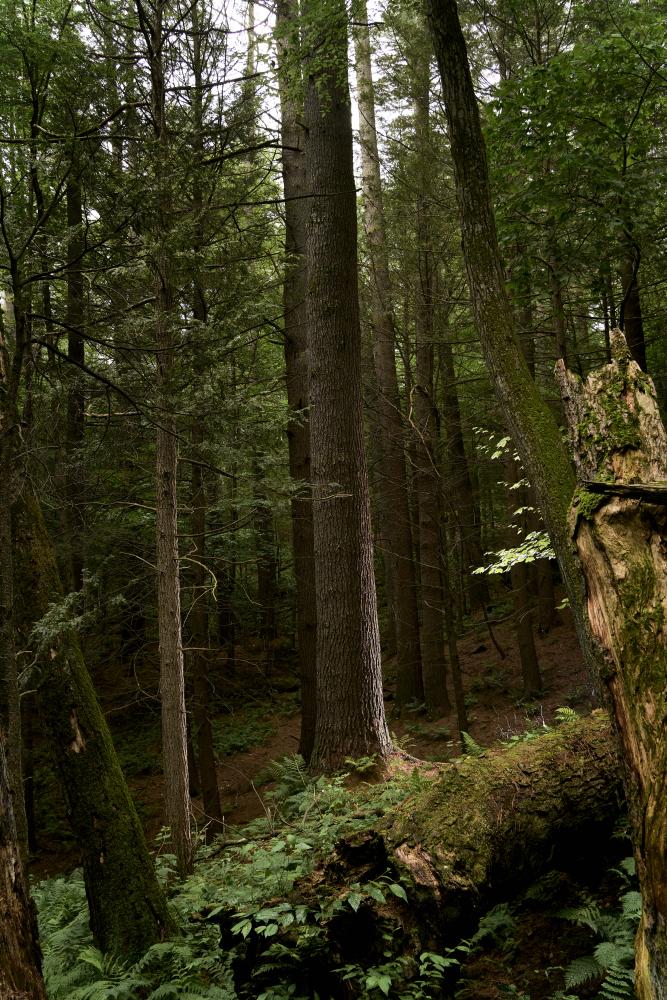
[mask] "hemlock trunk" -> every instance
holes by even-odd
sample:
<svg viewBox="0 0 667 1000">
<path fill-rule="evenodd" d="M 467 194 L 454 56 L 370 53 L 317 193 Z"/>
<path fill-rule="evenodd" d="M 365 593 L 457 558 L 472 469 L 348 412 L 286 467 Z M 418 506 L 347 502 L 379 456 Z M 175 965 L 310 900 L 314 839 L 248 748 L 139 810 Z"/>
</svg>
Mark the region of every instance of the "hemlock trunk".
<svg viewBox="0 0 667 1000">
<path fill-rule="evenodd" d="M 389 563 L 388 584 L 390 605 L 395 628 L 398 671 L 397 699 L 401 706 L 412 699 L 423 697 L 419 640 L 419 625 L 415 571 L 408 499 L 405 447 L 405 428 L 401 408 L 395 358 L 395 327 L 387 247 L 376 124 L 370 37 L 366 7 L 364 2 L 357 12 L 359 23 L 355 29 L 356 72 L 359 108 L 359 137 L 362 171 L 363 216 L 371 270 L 370 288 L 374 370 L 376 383 L 377 423 L 381 461 L 377 488 Z"/>
<path fill-rule="evenodd" d="M 302 110 L 294 95 L 294 75 L 301 81 L 301 68 L 295 73 L 293 67 L 300 54 L 295 38 L 298 5 L 292 0 L 279 0 L 276 9 L 276 21 L 279 34 L 277 41 L 281 70 L 279 77 L 282 135 L 282 170 L 285 199 L 285 248 L 287 257 L 283 290 L 286 382 L 289 412 L 288 441 L 290 475 L 295 486 L 291 501 L 291 512 L 296 598 L 297 635 L 302 711 L 299 751 L 306 761 L 310 761 L 315 735 L 316 703 L 316 634 L 315 571 L 313 549 L 313 513 L 311 489 L 310 420 L 308 408 L 308 363 L 307 276 L 305 256 L 306 234 L 309 206 L 305 172 L 304 129 L 299 120 Z"/>
<path fill-rule="evenodd" d="M 421 616 L 421 651 L 424 700 L 429 710 L 448 713 L 451 709 L 446 680 L 443 592 L 440 549 L 441 481 L 437 460 L 438 418 L 434 394 L 433 299 L 434 272 L 430 239 L 429 201 L 431 197 L 431 173 L 426 162 L 429 145 L 430 120 L 429 61 L 419 57 L 416 68 L 413 99 L 415 138 L 420 153 L 418 161 L 418 188 L 416 201 L 415 352 L 414 388 L 411 395 L 414 442 L 414 479 L 418 510 L 419 568 Z"/>
<path fill-rule="evenodd" d="M 344 3 L 332 3 L 327 25 L 317 27 L 319 46 L 313 36 L 307 40 L 318 59 L 310 63 L 306 102 L 306 172 L 312 198 L 307 230 L 310 425 L 312 457 L 314 545 L 317 612 L 317 717 L 313 762 L 316 767 L 334 770 L 342 765 L 346 757 L 389 754 L 392 748 L 384 713 L 374 570 L 369 490 L 364 450 L 361 384 L 361 345 L 357 277 L 356 193 L 353 173 L 351 111 L 344 69 L 347 64 L 347 13 Z"/>
<path fill-rule="evenodd" d="M 580 568 L 572 551 L 567 524 L 569 506 L 575 487 L 574 474 L 554 416 L 535 384 L 517 338 L 498 245 L 485 150 L 477 104 L 455 0 L 428 0 L 427 12 L 445 99 L 461 225 L 463 249 L 475 322 L 487 368 L 504 417 L 525 470 L 533 486 L 560 565 L 583 654 L 593 677 L 600 671 L 599 658 L 591 638 L 585 607 Z"/>
<path fill-rule="evenodd" d="M 154 249 L 150 261 L 154 282 L 154 316 L 157 394 L 160 416 L 156 432 L 155 468 L 156 546 L 157 592 L 163 763 L 164 771 L 165 822 L 168 826 L 179 872 L 183 876 L 192 871 L 193 859 L 187 756 L 187 732 L 181 616 L 178 529 L 178 459 L 177 426 L 174 414 L 173 390 L 176 308 L 172 257 L 167 246 L 172 219 L 171 193 L 168 186 L 170 142 L 166 119 L 164 31 L 165 0 L 159 0 L 152 9 L 150 20 L 142 3 L 134 0 L 150 67 L 151 81 L 150 103 L 154 134 L 153 168 L 156 186 L 153 226 Z"/>
</svg>

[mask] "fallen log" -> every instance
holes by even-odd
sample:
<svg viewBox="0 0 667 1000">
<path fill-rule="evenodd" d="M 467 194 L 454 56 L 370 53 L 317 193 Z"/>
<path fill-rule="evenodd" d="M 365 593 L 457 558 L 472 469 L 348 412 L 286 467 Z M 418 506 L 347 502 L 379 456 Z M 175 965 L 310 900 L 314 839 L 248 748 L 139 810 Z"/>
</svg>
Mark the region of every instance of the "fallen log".
<svg viewBox="0 0 667 1000">
<path fill-rule="evenodd" d="M 317 996 L 321 999 L 356 996 L 353 981 L 342 982 L 341 967 L 356 966 L 366 970 L 386 963 L 389 949 L 405 983 L 419 975 L 419 956 L 425 952 L 442 953 L 471 931 L 482 914 L 499 900 L 511 898 L 546 869 L 597 850 L 620 813 L 622 796 L 619 764 L 607 717 L 599 712 L 506 748 L 488 750 L 481 755 L 442 765 L 421 791 L 405 800 L 392 814 L 384 816 L 370 829 L 338 842 L 334 854 L 298 883 L 288 901 L 309 914 L 299 927 L 295 923 L 267 941 L 259 927 L 249 932 L 243 943 L 232 932 L 236 915 L 228 913 L 221 921 L 223 947 L 233 944 L 239 957 L 234 966 L 239 996 L 256 996 L 264 990 L 295 985 L 296 996 Z"/>
</svg>

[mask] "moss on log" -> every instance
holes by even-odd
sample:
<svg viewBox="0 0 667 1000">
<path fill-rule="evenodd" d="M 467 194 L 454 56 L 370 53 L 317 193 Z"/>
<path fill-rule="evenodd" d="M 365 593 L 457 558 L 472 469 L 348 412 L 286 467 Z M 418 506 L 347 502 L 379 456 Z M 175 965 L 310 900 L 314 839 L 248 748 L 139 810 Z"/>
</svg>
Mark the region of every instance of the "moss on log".
<svg viewBox="0 0 667 1000">
<path fill-rule="evenodd" d="M 555 849 L 565 853 L 578 850 L 617 818 L 621 799 L 620 771 L 608 721 L 604 713 L 596 713 L 590 718 L 566 724 L 533 739 L 522 741 L 509 748 L 488 750 L 483 757 L 468 757 L 445 768 L 429 790 L 406 802 L 380 829 L 399 873 L 422 891 L 430 887 L 440 915 L 446 922 L 446 939 L 459 934 L 482 910 L 501 898 L 509 898 L 547 866 Z"/>
<path fill-rule="evenodd" d="M 406 981 L 418 974 L 418 957 L 423 951 L 440 952 L 454 945 L 473 928 L 478 918 L 498 900 L 510 898 L 558 860 L 562 863 L 594 852 L 618 816 L 622 801 L 620 769 L 607 717 L 601 711 L 588 718 L 568 723 L 535 738 L 439 767 L 434 779 L 369 830 L 338 842 L 334 855 L 298 884 L 291 902 L 308 907 L 313 917 L 308 931 L 317 947 L 303 948 L 294 926 L 281 933 L 283 942 L 304 956 L 301 968 L 280 974 L 274 962 L 260 983 L 255 972 L 265 949 L 276 940 L 250 934 L 235 972 L 240 996 L 248 995 L 248 979 L 253 975 L 253 989 L 275 987 L 277 982 L 297 984 L 297 993 L 335 998 L 355 995 L 349 983 L 343 985 L 334 970 L 352 962 L 367 968 L 386 962 L 388 940 L 393 956 L 401 960 Z M 378 885 L 402 885 L 408 900 L 390 890 L 384 892 L 384 901 L 373 896 Z M 234 918 L 231 913 L 222 934 L 226 942 Z M 350 900 L 352 884 L 359 899 Z"/>
</svg>

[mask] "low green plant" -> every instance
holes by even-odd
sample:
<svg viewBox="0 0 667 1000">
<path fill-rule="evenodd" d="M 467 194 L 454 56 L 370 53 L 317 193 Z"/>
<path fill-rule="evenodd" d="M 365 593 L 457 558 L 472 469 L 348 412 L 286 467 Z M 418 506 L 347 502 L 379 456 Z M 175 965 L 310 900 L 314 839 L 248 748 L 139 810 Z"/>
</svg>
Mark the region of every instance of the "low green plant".
<svg viewBox="0 0 667 1000">
<path fill-rule="evenodd" d="M 451 731 L 449 727 L 445 725 L 430 725 L 426 723 L 416 722 L 411 722 L 406 724 L 405 728 L 407 732 L 413 735 L 421 737 L 431 741 L 445 741 L 451 739 Z"/>
<path fill-rule="evenodd" d="M 214 750 L 217 758 L 223 760 L 235 754 L 243 753 L 256 747 L 267 741 L 274 732 L 274 728 L 266 716 L 265 709 L 249 709 L 240 714 L 229 714 L 213 720 L 212 725 Z"/>
<path fill-rule="evenodd" d="M 369 756 L 364 756 L 357 758 L 346 757 L 343 762 L 350 767 L 352 771 L 358 774 L 363 775 L 373 770 L 378 762 L 377 753 Z"/>
<path fill-rule="evenodd" d="M 481 746 L 471 737 L 469 733 L 462 731 L 461 736 L 462 743 L 466 754 L 475 757 L 481 757 L 486 754 L 486 750 Z"/>
</svg>

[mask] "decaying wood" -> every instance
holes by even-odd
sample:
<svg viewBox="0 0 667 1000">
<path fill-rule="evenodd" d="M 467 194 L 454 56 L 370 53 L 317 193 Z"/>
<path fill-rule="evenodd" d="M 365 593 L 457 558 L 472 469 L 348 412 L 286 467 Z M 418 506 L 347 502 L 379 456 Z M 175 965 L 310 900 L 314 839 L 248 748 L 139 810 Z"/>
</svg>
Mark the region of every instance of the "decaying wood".
<svg viewBox="0 0 667 1000">
<path fill-rule="evenodd" d="M 0 1000 L 44 1000 L 46 995 L 41 973 L 41 954 L 38 941 L 36 913 L 29 895 L 27 880 L 24 874 L 17 841 L 4 749 L 0 741 Z"/>
<path fill-rule="evenodd" d="M 332 857 L 296 886 L 291 902 L 332 914 L 319 921 L 325 928 L 326 942 L 309 962 L 306 952 L 302 968 L 286 970 L 283 980 L 297 983 L 297 993 L 332 998 L 355 995 L 333 970 L 356 961 L 366 968 L 386 962 L 387 932 L 391 935 L 392 955 L 406 958 L 406 977 L 416 974 L 418 956 L 425 951 L 439 952 L 455 944 L 473 928 L 478 917 L 495 902 L 515 896 L 520 889 L 565 856 L 579 857 L 595 849 L 618 815 L 621 798 L 621 779 L 614 743 L 606 714 L 600 712 L 506 749 L 489 750 L 481 757 L 469 757 L 426 774 L 419 790 L 372 828 L 338 843 Z M 259 985 L 256 973 L 264 949 L 281 938 L 264 939 L 250 934 L 236 971 L 241 996 L 253 972 L 253 992 Z M 377 880 L 403 885 L 408 902 L 386 890 L 384 904 L 367 895 L 365 887 Z M 362 900 L 355 911 L 348 901 L 351 885 L 358 883 Z M 261 988 L 276 987 L 278 973 L 274 961 Z M 232 913 L 223 922 L 223 943 L 227 942 L 235 917 Z M 282 932 L 286 943 L 295 944 L 295 925 Z M 338 899 L 343 905 L 330 907 Z"/>
<path fill-rule="evenodd" d="M 626 761 L 626 781 L 638 870 L 644 908 L 637 943 L 637 992 L 640 1000 L 665 1000 L 667 996 L 667 784 L 667 632 L 664 625 L 667 606 L 667 510 L 664 503 L 667 474 L 667 437 L 658 409 L 653 383 L 631 358 L 621 332 L 612 333 L 612 362 L 591 374 L 584 383 L 560 364 L 557 372 L 581 486 L 572 505 L 571 527 L 586 579 L 588 610 L 592 631 L 603 650 L 607 667 L 604 681 L 609 695 L 610 707 Z M 601 494 L 587 485 L 608 480 L 610 489 Z"/>
</svg>

